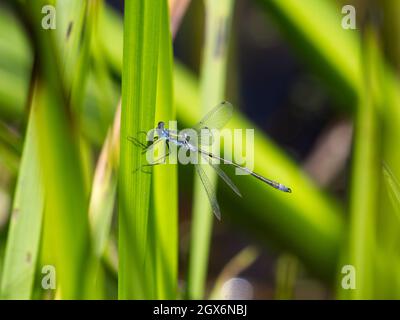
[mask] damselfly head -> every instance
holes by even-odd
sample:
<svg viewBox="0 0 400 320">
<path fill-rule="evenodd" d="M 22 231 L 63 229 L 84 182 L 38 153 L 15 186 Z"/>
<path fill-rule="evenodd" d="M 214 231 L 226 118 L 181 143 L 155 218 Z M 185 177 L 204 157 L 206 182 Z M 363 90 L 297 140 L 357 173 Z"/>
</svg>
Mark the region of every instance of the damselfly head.
<svg viewBox="0 0 400 320">
<path fill-rule="evenodd" d="M 165 126 L 165 123 L 163 121 L 159 121 L 161 122 L 158 122 L 157 129 L 159 129 L 163 130 Z"/>
</svg>

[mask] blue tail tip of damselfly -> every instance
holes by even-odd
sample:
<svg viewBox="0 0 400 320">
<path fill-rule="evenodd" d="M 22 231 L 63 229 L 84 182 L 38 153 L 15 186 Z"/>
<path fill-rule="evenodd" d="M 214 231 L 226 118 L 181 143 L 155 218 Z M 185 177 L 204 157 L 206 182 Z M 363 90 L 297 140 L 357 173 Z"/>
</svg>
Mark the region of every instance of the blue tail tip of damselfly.
<svg viewBox="0 0 400 320">
<path fill-rule="evenodd" d="M 284 192 L 291 193 L 292 193 L 292 192 L 291 188 L 284 186 L 286 185 L 279 184 L 279 185 L 278 189 Z"/>
</svg>

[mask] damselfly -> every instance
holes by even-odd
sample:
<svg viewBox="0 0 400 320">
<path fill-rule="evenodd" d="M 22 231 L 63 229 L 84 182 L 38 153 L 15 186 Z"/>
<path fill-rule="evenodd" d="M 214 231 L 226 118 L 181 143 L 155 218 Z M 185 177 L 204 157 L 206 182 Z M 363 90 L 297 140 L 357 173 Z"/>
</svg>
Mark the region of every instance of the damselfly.
<svg viewBox="0 0 400 320">
<path fill-rule="evenodd" d="M 208 113 L 203 118 L 193 129 L 198 133 L 198 138 L 195 144 L 185 129 L 180 132 L 166 128 L 164 122 L 160 121 L 155 129 L 154 139 L 149 145 L 145 145 L 134 138 L 130 138 L 131 141 L 147 150 L 155 146 L 155 144 L 164 141 L 168 147 L 171 143 L 192 153 L 194 153 L 203 158 L 216 172 L 237 195 L 241 196 L 241 193 L 228 176 L 219 167 L 213 160 L 216 160 L 235 167 L 251 175 L 259 180 L 276 189 L 285 192 L 290 193 L 291 189 L 282 184 L 266 178 L 252 171 L 246 167 L 240 165 L 228 159 L 223 158 L 208 151 L 205 147 L 213 143 L 213 129 L 217 130 L 222 129 L 232 116 L 233 108 L 229 102 L 224 101 L 215 107 Z M 220 221 L 221 215 L 215 192 L 211 183 L 200 163 L 195 163 L 196 171 L 203 185 L 211 205 L 214 214 Z M 169 154 L 169 151 L 156 161 L 144 166 L 152 166 L 165 163 L 166 159 Z"/>
</svg>

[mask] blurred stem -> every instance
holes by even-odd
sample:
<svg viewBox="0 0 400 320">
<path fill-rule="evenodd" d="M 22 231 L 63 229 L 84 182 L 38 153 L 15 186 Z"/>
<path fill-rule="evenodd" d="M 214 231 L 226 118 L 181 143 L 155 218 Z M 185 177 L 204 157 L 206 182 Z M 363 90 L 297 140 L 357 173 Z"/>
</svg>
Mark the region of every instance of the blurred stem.
<svg viewBox="0 0 400 320">
<path fill-rule="evenodd" d="M 341 20 L 343 16 L 339 7 L 335 1 L 327 0 L 308 0 L 304 1 L 294 0 L 257 0 L 273 18 L 289 39 L 303 53 L 303 57 L 314 67 L 316 71 L 324 76 L 324 80 L 328 82 L 333 92 L 333 97 L 338 99 L 342 103 L 352 112 L 354 111 L 358 88 L 362 80 L 359 59 L 359 35 L 356 30 L 348 30 L 341 28 Z"/>
<path fill-rule="evenodd" d="M 98 5 L 95 12 L 96 16 L 96 22 L 93 28 L 91 54 L 93 61 L 93 72 L 96 79 L 96 82 L 101 92 L 100 100 L 98 105 L 100 121 L 103 128 L 107 128 L 111 120 L 113 112 L 115 112 L 115 108 L 113 108 L 116 103 L 117 96 L 115 96 L 114 84 L 110 75 L 110 71 L 108 68 L 105 56 L 104 48 L 102 47 L 102 43 L 104 35 L 102 32 L 102 25 L 103 17 L 107 8 L 103 0 L 98 0 Z"/>
<path fill-rule="evenodd" d="M 41 11 L 45 1 L 28 1 L 20 6 L 20 10 L 26 14 L 29 29 L 32 33 L 38 65 L 37 74 L 33 96 L 40 101 L 35 113 L 35 126 L 37 130 L 40 162 L 43 169 L 44 192 L 46 193 L 45 205 L 43 245 L 49 250 L 41 249 L 51 259 L 44 262 L 56 267 L 57 273 L 57 289 L 61 297 L 67 299 L 88 297 L 87 285 L 92 279 L 92 273 L 88 271 L 93 262 L 90 250 L 90 244 L 87 214 L 87 201 L 81 160 L 79 150 L 79 140 L 75 125 L 72 121 L 73 117 L 72 109 L 68 103 L 67 94 L 70 84 L 65 84 L 66 79 L 63 75 L 63 70 L 60 64 L 59 45 L 56 41 L 54 29 L 50 31 L 42 28 L 41 21 L 43 17 Z"/>
<path fill-rule="evenodd" d="M 375 239 L 375 233 L 378 186 L 380 167 L 379 163 L 380 143 L 378 134 L 379 118 L 376 113 L 375 103 L 376 81 L 376 66 L 373 62 L 378 49 L 375 35 L 372 30 L 366 29 L 363 56 L 363 65 L 364 85 L 360 90 L 360 100 L 355 122 L 354 143 L 350 204 L 350 213 L 348 259 L 345 263 L 354 266 L 356 274 L 356 290 L 349 290 L 339 289 L 339 293 L 343 297 L 355 299 L 369 299 L 374 298 L 374 262 L 376 246 Z"/>
<path fill-rule="evenodd" d="M 383 168 L 383 172 L 384 180 L 387 190 L 391 204 L 393 208 L 395 214 L 398 220 L 398 223 L 400 223 L 400 184 L 398 180 L 392 171 L 386 163 L 384 163 Z"/>
<path fill-rule="evenodd" d="M 6 167 L 8 171 L 14 175 L 16 175 L 18 171 L 19 167 L 19 154 L 17 153 L 8 146 L 8 144 L 4 143 L 0 137 L 0 155 L 1 153 L 0 163 L 1 163 Z"/>
<path fill-rule="evenodd" d="M 288 300 L 294 298 L 296 281 L 298 270 L 299 264 L 298 260 L 295 256 L 288 254 L 283 254 L 278 257 L 277 261 L 276 270 L 276 281 L 275 298 L 281 300 Z"/>
<path fill-rule="evenodd" d="M 218 1 L 210 0 L 205 0 L 205 17 L 206 21 L 205 40 L 201 76 L 201 112 L 205 113 L 224 99 L 228 41 L 230 33 L 231 22 L 234 0 L 222 0 Z M 211 212 L 209 202 L 200 180 L 196 175 L 194 187 L 193 221 L 191 231 L 190 251 L 188 277 L 187 290 L 187 297 L 191 299 L 200 299 L 204 297 L 205 283 L 207 272 L 209 249 L 213 221 L 215 217 Z M 216 177 L 211 167 L 205 168 L 204 169 L 212 184 L 216 185 Z"/>
<path fill-rule="evenodd" d="M 386 0 L 381 1 L 383 7 L 384 17 L 383 21 L 384 27 L 384 34 L 386 50 L 387 55 L 397 71 L 398 76 L 400 73 L 400 21 L 399 17 L 400 13 L 400 1 Z"/>
<path fill-rule="evenodd" d="M 118 175 L 117 170 L 119 163 L 119 152 L 121 105 L 121 99 L 115 109 L 114 121 L 109 129 L 105 140 L 101 150 L 95 170 L 89 206 L 89 219 L 92 235 L 94 251 L 98 259 L 102 256 L 105 250 L 106 244 L 110 231 L 117 189 L 117 179 Z M 101 56 L 101 44 L 98 33 L 99 25 L 99 20 L 97 16 L 104 10 L 104 2 L 100 0 L 89 4 L 89 28 L 92 34 L 88 39 L 93 38 L 90 52 L 93 58 L 95 66 L 97 78 L 103 80 L 101 88 L 105 98 L 110 98 L 111 94 L 105 94 L 111 92 L 111 82 L 108 76 L 105 63 Z M 110 99 L 105 99 L 99 108 L 102 116 L 100 121 L 105 126 L 104 107 L 107 106 L 110 108 L 111 103 Z M 89 33 L 86 30 L 85 34 Z"/>
<path fill-rule="evenodd" d="M 21 152 L 22 146 L 21 148 L 22 143 L 20 135 L 14 128 L 8 126 L 0 120 L 0 152 L 1 156 L 0 161 L 13 175 L 16 175 L 18 171 Z"/>
<path fill-rule="evenodd" d="M 110 230 L 113 210 L 114 208 L 117 185 L 117 175 L 116 168 L 118 167 L 119 155 L 119 134 L 120 124 L 121 102 L 117 107 L 113 125 L 110 129 L 108 133 L 99 157 L 95 171 L 89 207 L 89 220 L 92 233 L 93 243 L 95 253 L 99 259 L 104 252 Z"/>
</svg>

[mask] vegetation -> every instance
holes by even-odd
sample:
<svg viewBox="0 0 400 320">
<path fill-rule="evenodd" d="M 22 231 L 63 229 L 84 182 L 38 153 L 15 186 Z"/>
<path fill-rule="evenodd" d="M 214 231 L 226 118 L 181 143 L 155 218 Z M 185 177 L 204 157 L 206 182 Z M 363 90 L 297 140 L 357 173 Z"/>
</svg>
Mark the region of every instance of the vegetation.
<svg viewBox="0 0 400 320">
<path fill-rule="evenodd" d="M 345 197 L 336 195 L 331 188 L 320 185 L 307 174 L 301 164 L 241 112 L 240 104 L 227 128 L 255 128 L 255 172 L 290 185 L 294 193 L 287 195 L 261 184 L 257 179 L 230 176 L 246 196 L 239 198 L 209 173 L 223 210 L 222 224 L 233 225 L 255 242 L 227 261 L 216 279 L 208 276 L 213 225 L 216 225 L 200 180 L 188 177 L 195 173 L 182 166 L 169 164 L 151 168 L 150 173 L 140 169 L 147 162 L 141 149 L 131 139 L 143 139 L 142 132 L 154 128 L 159 120 L 177 120 L 181 129 L 195 124 L 209 110 L 223 99 L 230 100 L 226 87 L 232 86 L 240 73 L 230 61 L 235 52 L 237 0 L 124 1 L 124 18 L 103 0 L 7 1 L 0 5 L 0 299 L 177 299 L 217 298 L 224 283 L 254 263 L 263 249 L 280 253 L 274 297 L 286 299 L 295 297 L 296 278 L 303 268 L 328 289 L 333 299 L 400 298 L 399 243 L 400 240 L 400 153 L 396 147 L 400 137 L 397 19 L 381 20 L 382 30 L 371 23 L 369 6 L 357 11 L 357 30 L 343 29 L 340 1 L 255 0 L 258 9 L 270 17 L 308 68 L 322 79 L 339 114 L 354 123 L 349 168 L 338 168 L 348 173 L 349 181 L 343 184 Z M 198 77 L 173 56 L 173 39 L 187 8 L 201 4 L 205 23 L 204 39 L 187 43 L 187 50 L 197 50 L 196 41 L 201 43 L 200 73 Z M 177 213 L 191 207 L 189 260 L 182 259 L 182 220 Z M 343 265 L 355 266 L 356 290 L 346 290 L 343 286 Z M 56 30 L 42 27 L 50 12 L 41 9 L 50 2 L 56 11 Z M 394 9 L 387 0 L 376 8 L 390 13 Z M 44 287 L 51 284 L 52 265 L 56 274 L 54 291 Z"/>
</svg>

